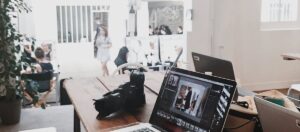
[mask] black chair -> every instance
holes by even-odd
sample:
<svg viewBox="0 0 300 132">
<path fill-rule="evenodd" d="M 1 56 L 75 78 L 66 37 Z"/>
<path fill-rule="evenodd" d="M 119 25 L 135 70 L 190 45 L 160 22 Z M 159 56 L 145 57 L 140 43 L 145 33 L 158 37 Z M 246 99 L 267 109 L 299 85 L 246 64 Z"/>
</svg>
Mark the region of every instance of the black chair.
<svg viewBox="0 0 300 132">
<path fill-rule="evenodd" d="M 53 73 L 53 71 L 48 71 L 46 72 L 39 73 L 27 74 L 22 74 L 21 77 L 22 80 L 29 79 L 33 80 L 34 81 L 38 84 L 38 87 L 37 92 L 43 94 L 39 99 L 38 104 L 39 105 L 43 104 L 41 103 L 46 103 L 45 101 L 46 99 L 56 86 L 56 80 L 58 76 L 59 73 Z M 31 101 L 33 101 L 33 96 L 34 96 L 30 91 L 30 84 L 26 84 L 28 85 L 23 85 L 24 87 L 24 94 L 27 99 Z"/>
</svg>

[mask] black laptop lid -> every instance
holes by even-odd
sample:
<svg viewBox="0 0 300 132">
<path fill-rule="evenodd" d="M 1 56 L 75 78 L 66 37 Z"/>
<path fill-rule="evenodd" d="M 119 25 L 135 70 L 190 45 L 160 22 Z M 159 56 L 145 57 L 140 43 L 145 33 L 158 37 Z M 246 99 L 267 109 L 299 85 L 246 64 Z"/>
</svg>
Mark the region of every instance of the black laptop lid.
<svg viewBox="0 0 300 132">
<path fill-rule="evenodd" d="M 172 68 L 167 77 L 165 77 L 150 119 L 150 123 L 157 127 L 161 128 L 167 131 L 207 131 L 218 132 L 222 131 L 224 123 L 226 119 L 231 101 L 234 94 L 236 90 L 236 84 L 234 81 L 212 76 L 207 75 L 199 73 L 176 68 Z"/>
<path fill-rule="evenodd" d="M 216 58 L 209 56 L 204 55 L 192 52 L 192 54 L 195 70 L 197 72 L 203 73 L 207 72 L 211 72 L 213 76 L 216 76 L 233 80 L 235 80 L 234 72 L 232 63 L 230 61 L 224 60 L 217 58 Z"/>
</svg>

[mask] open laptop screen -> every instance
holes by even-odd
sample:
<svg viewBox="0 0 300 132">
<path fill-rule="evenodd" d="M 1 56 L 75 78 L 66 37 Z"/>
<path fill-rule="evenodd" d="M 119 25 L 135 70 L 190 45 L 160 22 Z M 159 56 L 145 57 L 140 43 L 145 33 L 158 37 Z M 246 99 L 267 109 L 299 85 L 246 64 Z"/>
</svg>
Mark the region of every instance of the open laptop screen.
<svg viewBox="0 0 300 132">
<path fill-rule="evenodd" d="M 211 76 L 184 70 L 180 69 L 174 68 L 164 80 L 157 100 L 153 111 L 151 116 L 150 123 L 165 130 L 170 131 L 221 131 L 223 127 L 228 111 L 231 100 L 236 89 L 235 87 L 236 83 L 233 81 L 223 79 Z"/>
</svg>

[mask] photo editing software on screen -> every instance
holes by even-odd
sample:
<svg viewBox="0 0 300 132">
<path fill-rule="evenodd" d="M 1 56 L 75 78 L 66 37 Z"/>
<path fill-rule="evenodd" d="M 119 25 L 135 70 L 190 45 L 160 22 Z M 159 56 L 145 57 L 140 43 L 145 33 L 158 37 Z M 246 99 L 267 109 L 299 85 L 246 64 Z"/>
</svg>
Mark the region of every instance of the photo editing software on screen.
<svg viewBox="0 0 300 132">
<path fill-rule="evenodd" d="M 218 125 L 215 118 L 218 118 L 219 122 L 223 122 L 225 119 L 225 110 L 229 104 L 228 103 L 231 95 L 229 91 L 232 86 L 217 82 L 212 81 L 197 77 L 171 71 L 169 76 L 167 80 L 165 80 L 162 93 L 160 94 L 158 108 L 155 109 L 154 124 L 157 124 L 166 128 L 170 131 L 184 131 L 188 130 L 193 131 L 198 131 L 203 129 L 203 131 L 211 129 L 211 126 L 214 125 L 215 129 L 222 130 L 223 124 Z"/>
</svg>

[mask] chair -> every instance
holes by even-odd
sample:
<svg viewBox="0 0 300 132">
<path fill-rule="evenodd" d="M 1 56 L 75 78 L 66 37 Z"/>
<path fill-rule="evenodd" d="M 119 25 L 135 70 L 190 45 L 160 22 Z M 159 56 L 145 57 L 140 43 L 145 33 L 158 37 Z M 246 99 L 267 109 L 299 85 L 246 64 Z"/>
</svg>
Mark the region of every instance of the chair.
<svg viewBox="0 0 300 132">
<path fill-rule="evenodd" d="M 116 75 L 118 73 L 122 73 L 122 69 L 125 68 L 130 71 L 135 69 L 142 68 L 144 69 L 142 70 L 148 71 L 148 68 L 145 66 L 141 64 L 137 63 L 126 63 L 124 64 L 123 64 L 117 67 L 118 68 L 114 71 L 112 75 Z"/>
<path fill-rule="evenodd" d="M 22 80 L 29 79 L 33 80 L 33 81 L 37 82 L 38 86 L 37 92 L 43 94 L 39 99 L 37 105 L 42 105 L 46 103 L 45 101 L 49 95 L 53 90 L 56 86 L 56 80 L 58 77 L 59 73 L 53 73 L 53 71 L 48 71 L 46 72 L 30 74 L 22 74 L 21 76 Z M 31 86 L 27 84 L 28 85 L 23 85 L 24 94 L 27 99 L 32 102 L 33 101 L 34 101 L 33 95 L 34 94 L 29 91 Z"/>
</svg>

